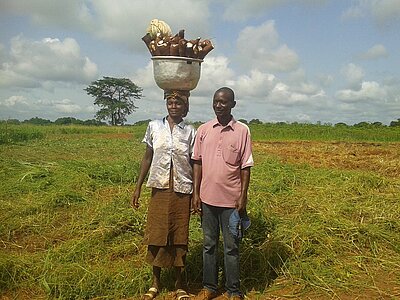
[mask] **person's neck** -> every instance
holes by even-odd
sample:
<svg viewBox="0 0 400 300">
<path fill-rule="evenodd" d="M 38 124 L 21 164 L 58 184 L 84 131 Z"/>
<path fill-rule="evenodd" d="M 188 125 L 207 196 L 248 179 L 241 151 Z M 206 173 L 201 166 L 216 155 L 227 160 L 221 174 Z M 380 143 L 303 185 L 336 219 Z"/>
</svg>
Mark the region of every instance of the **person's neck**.
<svg viewBox="0 0 400 300">
<path fill-rule="evenodd" d="M 167 120 L 171 128 L 172 130 L 172 127 L 176 124 L 180 124 L 178 123 L 182 122 L 183 118 L 181 117 L 171 117 L 169 114 L 167 117 Z"/>
<path fill-rule="evenodd" d="M 231 115 L 224 117 L 217 117 L 219 123 L 223 126 L 225 126 L 232 120 L 233 116 Z"/>
</svg>

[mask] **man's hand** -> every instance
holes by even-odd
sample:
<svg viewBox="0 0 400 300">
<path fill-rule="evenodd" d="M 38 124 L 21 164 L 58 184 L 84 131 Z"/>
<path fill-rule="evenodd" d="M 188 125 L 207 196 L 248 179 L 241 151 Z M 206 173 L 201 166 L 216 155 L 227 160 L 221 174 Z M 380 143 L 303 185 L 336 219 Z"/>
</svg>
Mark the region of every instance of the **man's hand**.
<svg viewBox="0 0 400 300">
<path fill-rule="evenodd" d="M 237 202 L 236 203 L 236 209 L 238 210 L 240 217 L 245 212 L 248 200 L 247 196 L 250 178 L 250 166 L 240 170 L 241 182 L 241 193 L 239 198 Z"/>
<path fill-rule="evenodd" d="M 201 215 L 202 214 L 201 205 L 201 200 L 199 195 L 198 194 L 194 194 L 192 198 L 192 207 L 191 211 L 193 214 L 197 214 Z"/>
<path fill-rule="evenodd" d="M 247 204 L 247 194 L 243 195 L 242 194 L 236 203 L 236 209 L 238 210 L 240 217 L 245 212 Z"/>
</svg>

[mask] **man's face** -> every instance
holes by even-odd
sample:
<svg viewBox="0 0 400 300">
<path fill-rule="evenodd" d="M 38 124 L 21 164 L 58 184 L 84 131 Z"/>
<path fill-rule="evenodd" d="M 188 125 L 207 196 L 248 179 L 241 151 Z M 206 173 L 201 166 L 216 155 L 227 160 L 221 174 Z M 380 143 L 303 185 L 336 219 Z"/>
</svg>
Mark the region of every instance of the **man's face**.
<svg viewBox="0 0 400 300">
<path fill-rule="evenodd" d="M 171 117 L 182 117 L 183 115 L 185 110 L 185 106 L 184 102 L 180 99 L 173 98 L 169 98 L 166 102 L 168 113 Z"/>
<path fill-rule="evenodd" d="M 213 102 L 213 108 L 216 116 L 220 118 L 225 118 L 230 116 L 232 108 L 235 106 L 236 102 L 231 99 L 228 94 L 221 91 L 222 92 L 218 92 L 214 95 Z"/>
</svg>

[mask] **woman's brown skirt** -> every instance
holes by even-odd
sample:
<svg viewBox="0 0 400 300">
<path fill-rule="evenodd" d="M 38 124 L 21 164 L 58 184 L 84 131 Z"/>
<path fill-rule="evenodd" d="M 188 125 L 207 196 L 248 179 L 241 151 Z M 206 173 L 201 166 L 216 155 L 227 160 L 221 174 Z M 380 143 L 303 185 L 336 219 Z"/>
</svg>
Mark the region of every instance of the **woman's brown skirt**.
<svg viewBox="0 0 400 300">
<path fill-rule="evenodd" d="M 149 264 L 159 267 L 184 267 L 187 252 L 190 211 L 190 195 L 174 192 L 172 188 L 164 190 L 152 188 L 152 196 L 149 203 L 146 228 L 145 232 L 144 243 L 148 245 L 148 250 L 146 260 Z"/>
</svg>

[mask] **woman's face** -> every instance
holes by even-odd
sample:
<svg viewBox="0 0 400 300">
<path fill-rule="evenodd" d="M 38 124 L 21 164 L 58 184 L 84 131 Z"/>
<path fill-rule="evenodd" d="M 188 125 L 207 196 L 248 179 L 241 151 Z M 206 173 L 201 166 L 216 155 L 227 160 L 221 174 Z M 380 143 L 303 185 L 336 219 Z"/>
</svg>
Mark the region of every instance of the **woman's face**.
<svg viewBox="0 0 400 300">
<path fill-rule="evenodd" d="M 183 100 L 178 99 L 174 98 L 170 98 L 166 100 L 166 103 L 169 116 L 170 116 L 173 118 L 179 117 L 183 117 L 185 111 L 185 107 L 186 107 L 183 101 Z"/>
</svg>

